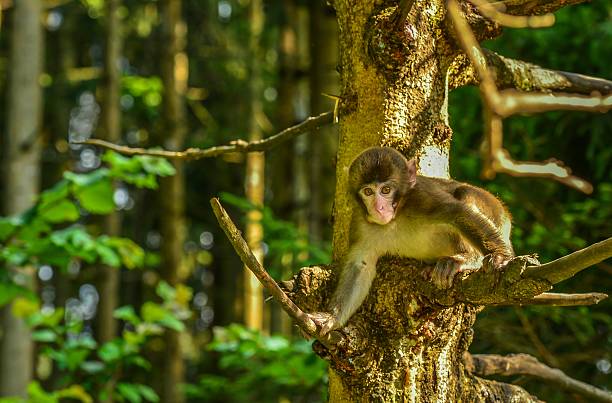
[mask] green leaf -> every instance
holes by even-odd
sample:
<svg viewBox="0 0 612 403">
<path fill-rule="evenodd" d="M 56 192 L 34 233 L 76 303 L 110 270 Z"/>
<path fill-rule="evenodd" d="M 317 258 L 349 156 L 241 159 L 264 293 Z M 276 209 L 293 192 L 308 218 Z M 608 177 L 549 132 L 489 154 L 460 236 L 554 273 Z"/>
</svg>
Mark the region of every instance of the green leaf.
<svg viewBox="0 0 612 403">
<path fill-rule="evenodd" d="M 86 186 L 82 186 L 75 190 L 75 196 L 85 209 L 95 214 L 109 214 L 115 210 L 115 205 L 113 199 L 113 188 L 112 183 L 109 177 L 104 177 L 99 180 Z"/>
<path fill-rule="evenodd" d="M 157 322 L 162 320 L 169 312 L 162 306 L 151 301 L 147 301 L 142 305 L 141 310 L 141 316 L 145 322 Z"/>
<path fill-rule="evenodd" d="M 119 308 L 114 311 L 113 316 L 114 318 L 128 322 L 134 325 L 138 325 L 141 321 L 135 312 L 133 306 L 124 306 Z"/>
<path fill-rule="evenodd" d="M 79 213 L 78 209 L 74 203 L 68 200 L 61 200 L 56 203 L 48 205 L 45 209 L 40 209 L 39 213 L 42 219 L 48 222 L 53 223 L 65 222 L 67 221 L 71 222 L 76 221 L 79 217 Z"/>
<path fill-rule="evenodd" d="M 130 239 L 125 238 L 102 236 L 97 239 L 109 247 L 113 248 L 118 253 L 122 263 L 126 268 L 131 269 L 143 266 L 145 253 L 141 247 Z"/>
<path fill-rule="evenodd" d="M 53 342 L 57 340 L 57 336 L 55 332 L 48 330 L 44 329 L 44 330 L 33 331 L 31 336 L 34 341 L 41 342 L 46 342 L 48 343 Z"/>
<path fill-rule="evenodd" d="M 39 209 L 45 209 L 50 205 L 58 202 L 63 199 L 67 198 L 69 194 L 69 182 L 66 180 L 61 180 L 57 183 L 51 188 L 41 193 L 40 198 L 39 205 Z"/>
<path fill-rule="evenodd" d="M 0 307 L 5 305 L 13 300 L 18 297 L 25 297 L 32 300 L 35 296 L 32 291 L 26 288 L 16 284 L 12 283 L 0 283 Z"/>
<path fill-rule="evenodd" d="M 121 264 L 121 260 L 119 256 L 113 249 L 101 242 L 96 242 L 95 249 L 101 261 L 105 264 L 109 266 L 115 267 L 119 267 Z"/>
<path fill-rule="evenodd" d="M 138 384 L 134 386 L 136 386 L 141 394 L 145 400 L 152 402 L 158 402 L 159 398 L 155 391 L 150 387 L 146 385 L 140 384 Z"/>
<path fill-rule="evenodd" d="M 141 315 L 144 321 L 158 323 L 166 327 L 179 332 L 183 331 L 185 327 L 183 323 L 173 315 L 171 311 L 164 307 L 150 301 L 146 301 L 141 308 Z"/>
<path fill-rule="evenodd" d="M 72 385 L 69 387 L 61 390 L 55 393 L 56 396 L 61 399 L 64 398 L 75 399 L 80 401 L 83 403 L 93 403 L 93 399 L 85 390 L 81 385 Z"/>
<path fill-rule="evenodd" d="M 170 301 L 174 300 L 176 294 L 176 290 L 166 282 L 162 280 L 158 284 L 156 288 L 156 292 L 158 296 L 159 296 L 165 301 Z"/>
<path fill-rule="evenodd" d="M 127 400 L 133 403 L 140 403 L 142 400 L 137 386 L 133 384 L 123 383 L 118 383 L 117 388 L 120 395 Z"/>
<path fill-rule="evenodd" d="M 99 349 L 98 354 L 103 361 L 108 363 L 109 362 L 117 361 L 121 356 L 121 350 L 116 341 L 112 341 L 106 343 Z"/>
<path fill-rule="evenodd" d="M 72 371 L 76 370 L 87 357 L 90 352 L 89 350 L 79 349 L 74 350 L 66 351 L 65 358 L 65 363 L 68 369 Z"/>
<path fill-rule="evenodd" d="M 19 220 L 15 217 L 0 217 L 0 242 L 5 240 L 14 233 L 15 229 L 20 226 Z"/>
<path fill-rule="evenodd" d="M 139 159 L 142 165 L 143 169 L 147 172 L 155 175 L 164 177 L 173 175 L 176 173 L 176 169 L 174 167 L 170 162 L 163 158 L 147 156 L 139 156 L 134 158 Z"/>
</svg>

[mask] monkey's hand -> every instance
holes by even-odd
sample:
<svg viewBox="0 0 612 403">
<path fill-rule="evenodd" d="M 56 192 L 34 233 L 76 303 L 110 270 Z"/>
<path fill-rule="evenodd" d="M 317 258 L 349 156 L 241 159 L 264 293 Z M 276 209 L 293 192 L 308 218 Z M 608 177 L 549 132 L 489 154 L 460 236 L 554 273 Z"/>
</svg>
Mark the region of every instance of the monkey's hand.
<svg viewBox="0 0 612 403">
<path fill-rule="evenodd" d="M 306 313 L 315 323 L 317 327 L 318 331 L 321 336 L 325 336 L 327 334 L 332 330 L 336 329 L 338 326 L 338 322 L 335 316 L 330 313 L 324 312 L 318 312 L 314 313 Z"/>
</svg>

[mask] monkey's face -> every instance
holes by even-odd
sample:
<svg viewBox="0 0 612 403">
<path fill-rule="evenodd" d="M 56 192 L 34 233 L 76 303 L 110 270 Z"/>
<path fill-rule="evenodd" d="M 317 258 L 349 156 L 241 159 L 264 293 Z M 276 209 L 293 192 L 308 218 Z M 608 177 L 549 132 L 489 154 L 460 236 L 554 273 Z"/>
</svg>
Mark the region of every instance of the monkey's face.
<svg viewBox="0 0 612 403">
<path fill-rule="evenodd" d="M 376 182 L 364 185 L 358 192 L 359 195 L 366 209 L 366 221 L 384 226 L 394 219 L 398 203 L 396 200 L 397 186 L 392 180 L 380 183 Z"/>
</svg>

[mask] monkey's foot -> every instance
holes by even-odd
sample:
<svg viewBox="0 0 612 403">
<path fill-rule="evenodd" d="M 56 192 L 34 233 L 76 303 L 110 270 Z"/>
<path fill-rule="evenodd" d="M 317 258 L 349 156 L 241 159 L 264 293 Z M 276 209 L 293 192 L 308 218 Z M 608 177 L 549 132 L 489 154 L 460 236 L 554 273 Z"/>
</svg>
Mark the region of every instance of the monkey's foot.
<svg viewBox="0 0 612 403">
<path fill-rule="evenodd" d="M 512 257 L 505 254 L 492 253 L 483 257 L 483 261 L 482 266 L 484 270 L 499 271 L 503 269 L 512 259 Z"/>
<path fill-rule="evenodd" d="M 437 288 L 444 289 L 450 288 L 457 273 L 462 272 L 474 271 L 476 269 L 466 264 L 465 260 L 455 257 L 446 257 L 438 260 L 435 267 L 428 273 L 428 278 L 435 284 Z"/>
<path fill-rule="evenodd" d="M 316 325 L 318 329 L 319 335 L 324 336 L 332 330 L 334 330 L 337 326 L 337 319 L 332 314 L 325 312 L 317 312 L 313 313 L 306 313 Z"/>
</svg>

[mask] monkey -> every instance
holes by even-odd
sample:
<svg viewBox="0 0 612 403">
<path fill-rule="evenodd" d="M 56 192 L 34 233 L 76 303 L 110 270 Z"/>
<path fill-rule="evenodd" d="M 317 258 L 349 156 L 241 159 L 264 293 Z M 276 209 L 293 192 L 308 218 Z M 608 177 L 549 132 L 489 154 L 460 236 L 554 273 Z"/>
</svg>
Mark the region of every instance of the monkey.
<svg viewBox="0 0 612 403">
<path fill-rule="evenodd" d="M 477 270 L 485 264 L 497 269 L 503 267 L 515 255 L 510 241 L 511 215 L 500 200 L 484 189 L 450 179 L 435 178 L 418 175 L 415 159 L 408 160 L 398 151 L 389 147 L 372 147 L 364 151 L 355 158 L 349 169 L 349 188 L 354 201 L 359 207 L 353 209 L 349 241 L 349 249 L 342 262 L 338 283 L 329 306 L 329 312 L 309 313 L 310 318 L 317 324 L 321 335 L 342 327 L 357 310 L 366 298 L 376 273 L 376 263 L 382 255 L 398 255 L 436 264 L 428 276 L 438 288 L 445 289 L 451 287 L 456 273 Z"/>
</svg>

